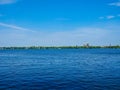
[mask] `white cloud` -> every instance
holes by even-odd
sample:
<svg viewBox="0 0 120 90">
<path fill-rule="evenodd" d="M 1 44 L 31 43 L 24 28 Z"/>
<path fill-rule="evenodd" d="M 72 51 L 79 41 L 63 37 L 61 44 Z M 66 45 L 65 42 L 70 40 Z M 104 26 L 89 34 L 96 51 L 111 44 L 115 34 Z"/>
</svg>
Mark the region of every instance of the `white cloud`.
<svg viewBox="0 0 120 90">
<path fill-rule="evenodd" d="M 112 3 L 110 3 L 107 5 L 114 6 L 120 6 L 120 1 Z"/>
<path fill-rule="evenodd" d="M 14 25 L 12 25 L 0 22 L 0 26 L 10 28 L 16 30 L 29 31 L 33 31 L 22 27 L 21 27 Z"/>
<path fill-rule="evenodd" d="M 116 17 L 112 15 L 111 15 L 110 15 L 105 18 L 110 19 L 112 19 Z"/>
<path fill-rule="evenodd" d="M 2 5 L 7 4 L 11 4 L 17 2 L 19 0 L 0 0 L 0 4 Z"/>
</svg>

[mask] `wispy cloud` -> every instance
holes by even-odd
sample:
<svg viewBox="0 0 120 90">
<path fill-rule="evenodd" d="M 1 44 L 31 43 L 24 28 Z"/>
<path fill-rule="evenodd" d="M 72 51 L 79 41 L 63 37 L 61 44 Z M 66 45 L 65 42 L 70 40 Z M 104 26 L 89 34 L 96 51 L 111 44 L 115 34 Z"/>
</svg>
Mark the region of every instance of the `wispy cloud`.
<svg viewBox="0 0 120 90">
<path fill-rule="evenodd" d="M 110 19 L 112 19 L 116 17 L 112 15 L 111 15 L 110 15 L 105 18 Z"/>
<path fill-rule="evenodd" d="M 0 5 L 9 4 L 11 4 L 17 2 L 19 0 L 0 0 Z"/>
<path fill-rule="evenodd" d="M 112 19 L 117 17 L 113 15 L 109 15 L 107 16 L 102 16 L 98 18 L 100 19 Z"/>
<path fill-rule="evenodd" d="M 110 3 L 107 5 L 114 6 L 118 6 L 119 8 L 120 4 L 120 1 L 116 2 Z"/>
<path fill-rule="evenodd" d="M 116 14 L 118 15 L 112 15 L 104 16 L 100 16 L 99 19 L 110 19 L 119 18 L 120 16 L 120 14 Z"/>
<path fill-rule="evenodd" d="M 66 31 L 50 32 L 52 33 L 48 32 L 44 32 L 38 31 L 37 33 L 27 32 L 22 32 L 22 34 L 20 30 L 15 31 L 17 32 L 13 31 L 8 32 L 7 30 L 0 30 L 0 46 L 31 46 L 35 45 L 46 46 L 44 45 L 49 46 L 55 46 L 53 45 L 57 46 L 57 45 L 59 46 L 68 45 L 66 46 L 71 45 L 82 45 L 86 43 L 90 43 L 92 45 L 107 45 L 111 43 L 117 45 L 115 44 L 119 44 L 119 36 L 120 38 L 119 33 L 120 33 L 119 28 L 114 30 L 98 28 L 93 28 L 87 27 L 89 28 L 80 28 L 74 29 L 70 31 Z"/>
<path fill-rule="evenodd" d="M 21 27 L 14 25 L 12 25 L 0 22 L 0 26 L 10 28 L 16 30 L 29 31 L 33 31 L 22 27 Z"/>
</svg>

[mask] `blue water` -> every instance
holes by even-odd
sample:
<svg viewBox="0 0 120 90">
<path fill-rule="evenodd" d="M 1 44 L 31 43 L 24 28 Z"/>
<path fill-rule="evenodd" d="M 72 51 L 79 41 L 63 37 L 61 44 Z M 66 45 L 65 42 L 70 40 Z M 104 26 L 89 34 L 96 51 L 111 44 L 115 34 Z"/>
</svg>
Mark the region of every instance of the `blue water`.
<svg viewBox="0 0 120 90">
<path fill-rule="evenodd" d="M 120 49 L 60 49 L 62 50 L 55 49 L 43 50 L 45 49 L 41 50 L 0 50 L 0 90 L 120 90 Z"/>
</svg>

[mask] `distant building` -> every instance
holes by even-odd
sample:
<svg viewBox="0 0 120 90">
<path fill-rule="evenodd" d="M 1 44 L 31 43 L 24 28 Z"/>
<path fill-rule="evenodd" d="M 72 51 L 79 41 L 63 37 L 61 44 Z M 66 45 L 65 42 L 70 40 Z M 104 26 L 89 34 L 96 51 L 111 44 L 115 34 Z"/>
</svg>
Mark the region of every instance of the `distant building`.
<svg viewBox="0 0 120 90">
<path fill-rule="evenodd" d="M 88 48 L 89 47 L 90 47 L 89 43 L 84 44 L 83 46 Z"/>
</svg>

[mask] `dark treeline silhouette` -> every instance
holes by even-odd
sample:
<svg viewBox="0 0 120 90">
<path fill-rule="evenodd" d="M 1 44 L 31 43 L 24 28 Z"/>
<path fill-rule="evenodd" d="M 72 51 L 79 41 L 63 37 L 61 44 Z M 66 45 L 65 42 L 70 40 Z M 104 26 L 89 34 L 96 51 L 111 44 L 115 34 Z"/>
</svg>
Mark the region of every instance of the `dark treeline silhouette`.
<svg viewBox="0 0 120 90">
<path fill-rule="evenodd" d="M 16 49 L 79 49 L 83 48 L 87 49 L 91 49 L 94 48 L 92 49 L 97 48 L 117 48 L 115 49 L 120 48 L 120 46 L 119 45 L 111 46 L 112 45 L 108 46 L 91 46 L 88 44 L 81 46 L 76 46 L 78 45 L 74 46 L 35 46 L 21 47 L 0 47 L 0 50 L 13 49 L 13 50 Z"/>
</svg>

